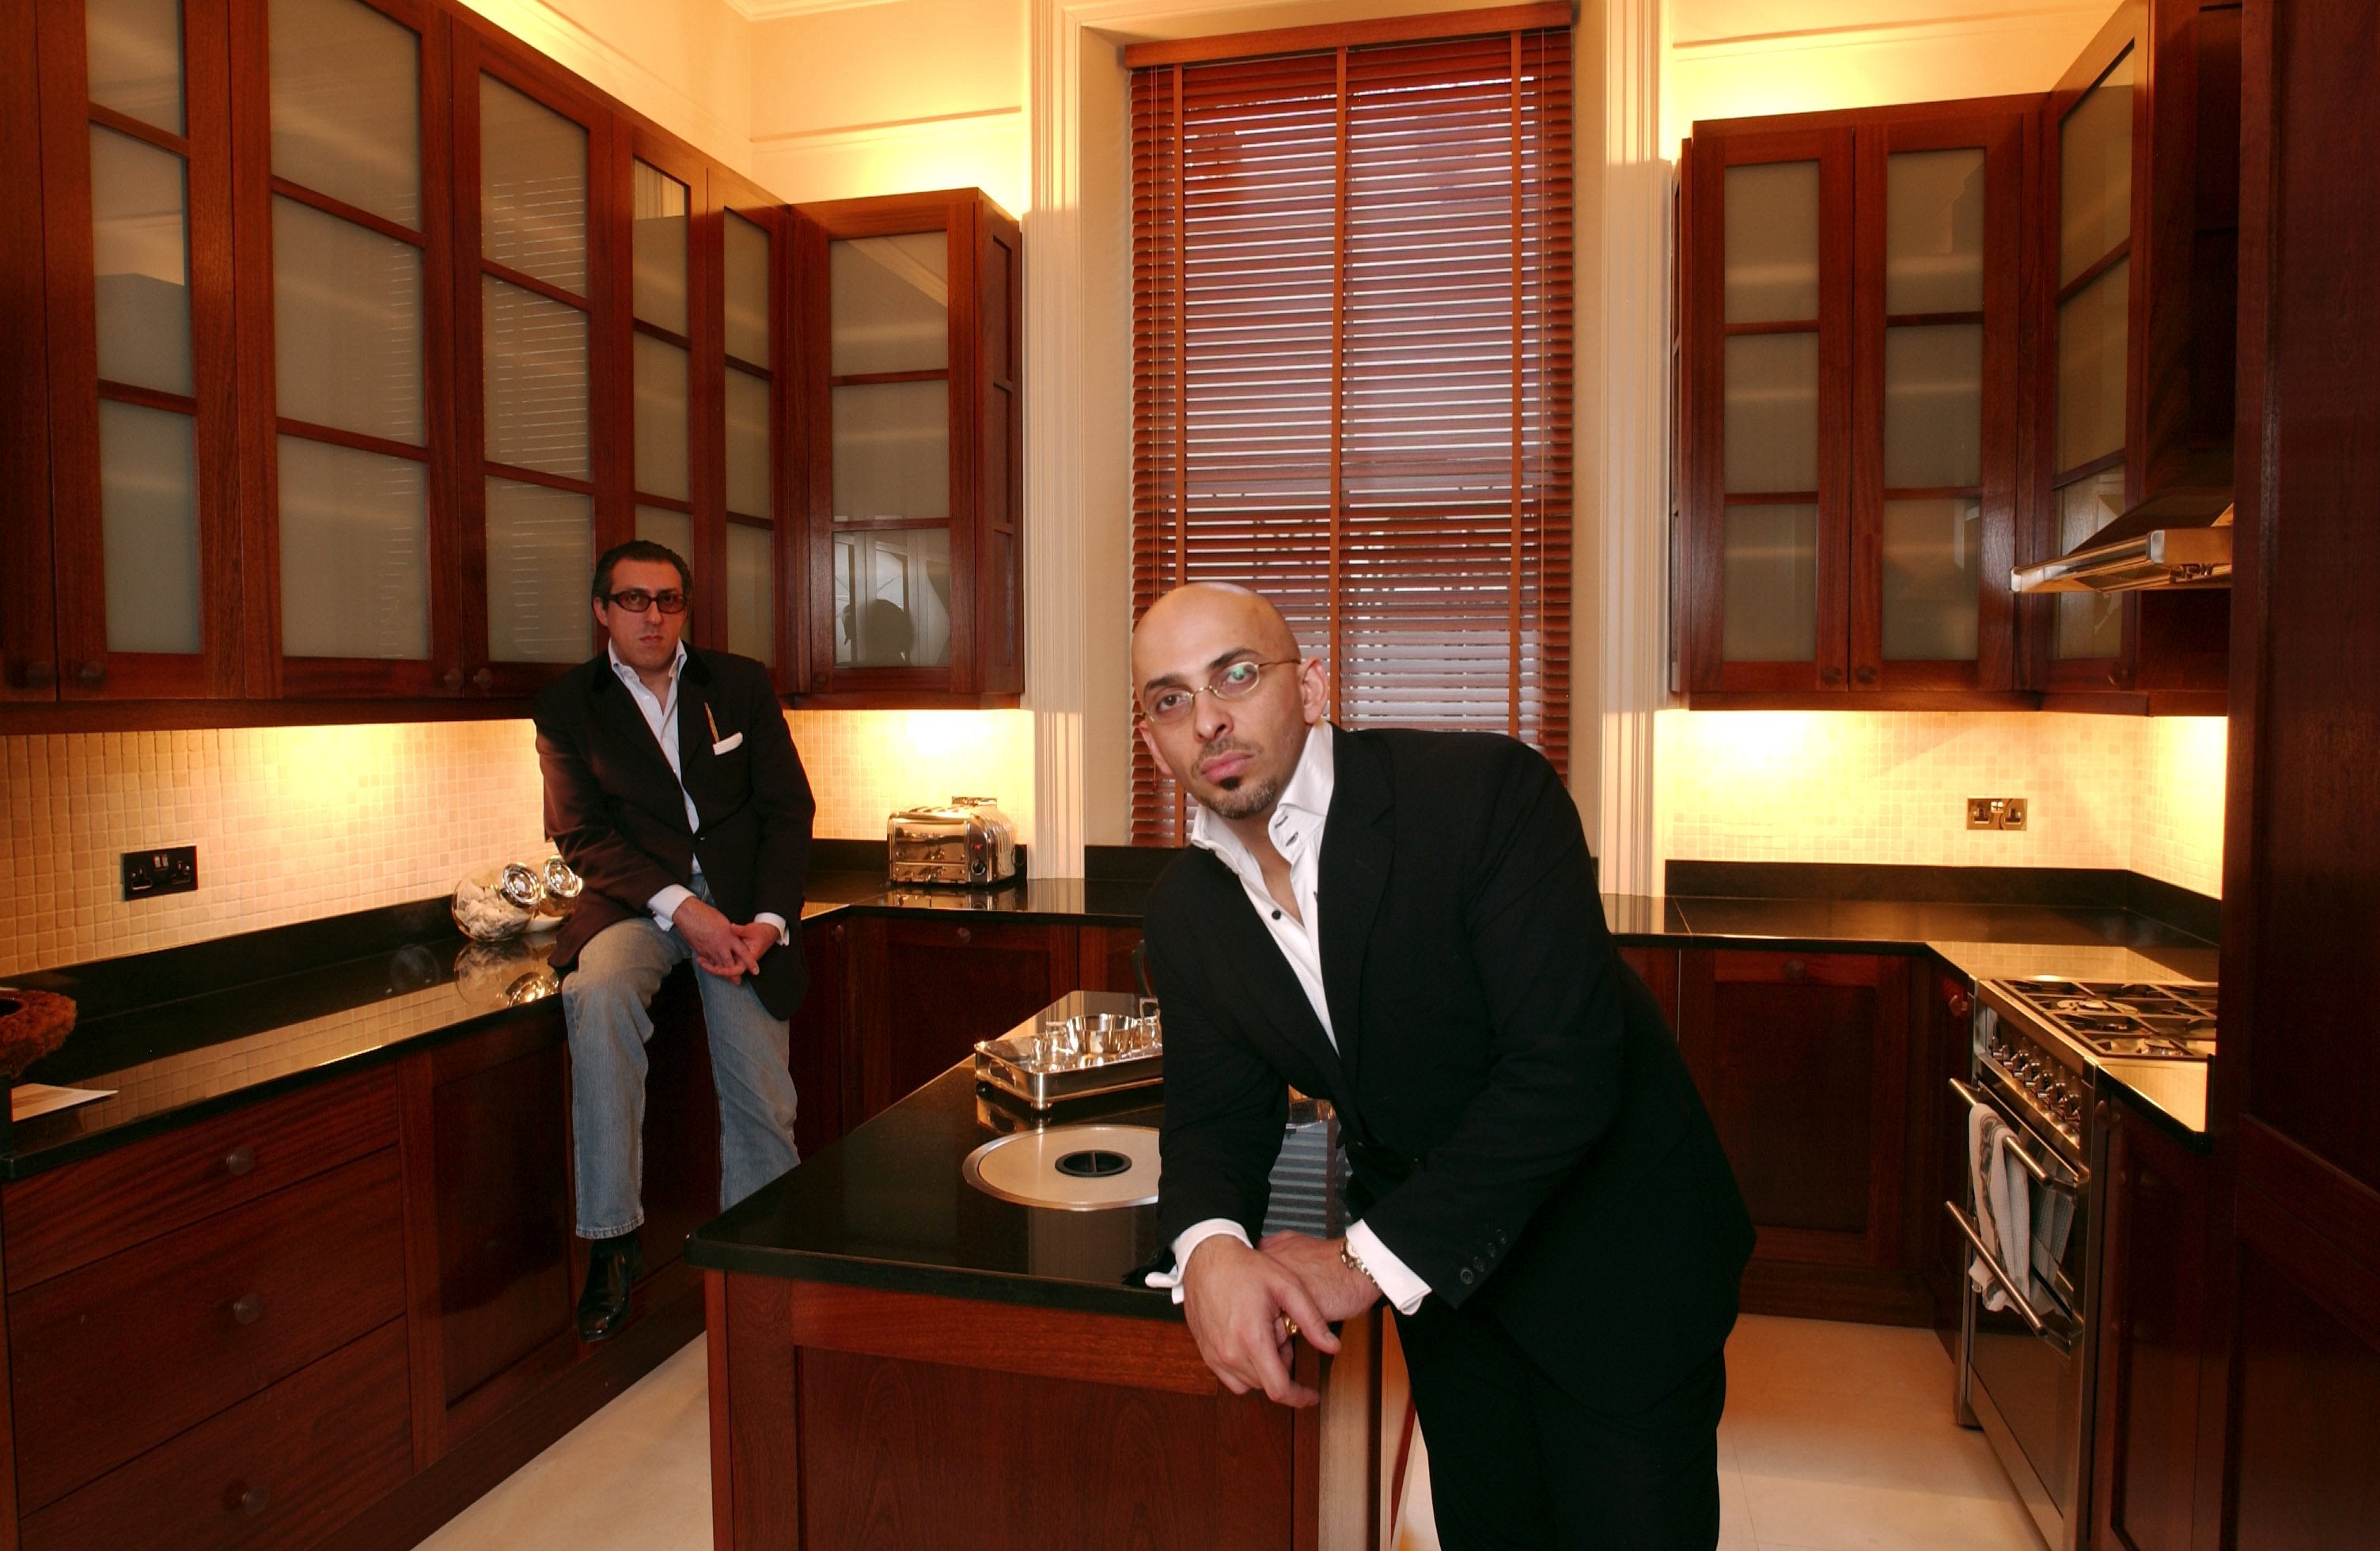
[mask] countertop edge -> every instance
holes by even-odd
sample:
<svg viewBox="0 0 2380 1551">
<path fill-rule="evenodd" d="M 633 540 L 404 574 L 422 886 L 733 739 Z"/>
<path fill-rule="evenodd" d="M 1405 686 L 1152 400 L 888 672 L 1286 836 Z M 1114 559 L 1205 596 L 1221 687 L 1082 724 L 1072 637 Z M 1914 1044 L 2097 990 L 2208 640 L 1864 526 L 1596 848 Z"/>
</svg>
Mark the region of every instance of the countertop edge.
<svg viewBox="0 0 2380 1551">
<path fill-rule="evenodd" d="M 686 1240 L 686 1262 L 705 1270 L 787 1280 L 806 1280 L 1050 1310 L 1109 1315 L 1175 1323 L 1184 1320 L 1179 1306 L 1164 1291 L 1021 1275 L 792 1249 L 763 1249 L 710 1240 L 699 1229 Z"/>
</svg>

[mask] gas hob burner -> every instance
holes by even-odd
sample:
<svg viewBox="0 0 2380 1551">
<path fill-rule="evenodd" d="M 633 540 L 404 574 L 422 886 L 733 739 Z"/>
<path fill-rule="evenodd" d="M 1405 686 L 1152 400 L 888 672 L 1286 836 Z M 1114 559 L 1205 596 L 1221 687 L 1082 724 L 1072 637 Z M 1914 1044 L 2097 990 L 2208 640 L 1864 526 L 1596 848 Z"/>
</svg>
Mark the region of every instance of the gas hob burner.
<svg viewBox="0 0 2380 1551">
<path fill-rule="evenodd" d="M 2139 1059 L 2204 1060 L 2215 1052 L 2216 1040 L 2216 986 L 2205 982 L 2076 982 L 2054 976 L 2000 982 L 2012 1000 L 2048 1027 L 2103 1056 Z"/>
</svg>

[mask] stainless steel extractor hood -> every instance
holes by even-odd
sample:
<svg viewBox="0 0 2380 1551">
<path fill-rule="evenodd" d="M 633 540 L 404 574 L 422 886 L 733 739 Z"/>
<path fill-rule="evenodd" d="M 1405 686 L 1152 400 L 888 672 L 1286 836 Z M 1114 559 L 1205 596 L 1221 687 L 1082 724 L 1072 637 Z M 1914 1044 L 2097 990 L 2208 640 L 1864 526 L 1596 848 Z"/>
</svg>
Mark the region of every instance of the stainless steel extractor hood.
<svg viewBox="0 0 2380 1551">
<path fill-rule="evenodd" d="M 2187 485 L 2161 492 L 2129 510 L 2060 559 L 2014 570 L 2010 582 L 2016 593 L 2085 591 L 2101 592 L 2146 589 L 2228 587 L 2232 565 L 2233 513 L 2232 491 L 2227 487 Z"/>
</svg>

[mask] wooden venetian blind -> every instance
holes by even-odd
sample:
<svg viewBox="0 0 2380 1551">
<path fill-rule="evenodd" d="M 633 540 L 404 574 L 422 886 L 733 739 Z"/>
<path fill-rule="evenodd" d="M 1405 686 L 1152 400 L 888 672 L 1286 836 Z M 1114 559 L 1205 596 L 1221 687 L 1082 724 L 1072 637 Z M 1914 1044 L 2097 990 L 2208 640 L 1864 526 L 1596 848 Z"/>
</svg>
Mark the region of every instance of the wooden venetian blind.
<svg viewBox="0 0 2380 1551">
<path fill-rule="evenodd" d="M 1237 581 L 1268 594 L 1331 673 L 1334 720 L 1346 724 L 1500 731 L 1530 741 L 1566 769 L 1572 559 L 1572 67 L 1564 5 L 1435 18 L 1440 28 L 1509 26 L 1496 33 L 1299 44 L 1299 52 L 1253 46 L 1232 58 L 1184 58 L 1180 44 L 1137 50 L 1132 100 L 1135 271 L 1134 614 L 1187 580 Z M 1132 823 L 1135 842 L 1179 843 L 1183 798 L 1135 739 Z"/>
</svg>

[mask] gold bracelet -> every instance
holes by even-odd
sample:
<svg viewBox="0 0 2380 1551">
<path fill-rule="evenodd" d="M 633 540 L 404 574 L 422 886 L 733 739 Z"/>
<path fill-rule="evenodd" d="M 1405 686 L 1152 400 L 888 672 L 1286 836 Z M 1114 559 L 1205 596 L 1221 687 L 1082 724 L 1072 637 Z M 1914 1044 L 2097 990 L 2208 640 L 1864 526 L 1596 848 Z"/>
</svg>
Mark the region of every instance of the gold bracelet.
<svg viewBox="0 0 2380 1551">
<path fill-rule="evenodd" d="M 1340 1254 L 1343 1265 L 1365 1277 L 1378 1290 L 1379 1287 L 1378 1279 L 1364 1263 L 1354 1252 L 1348 1240 L 1342 1236 Z"/>
</svg>

